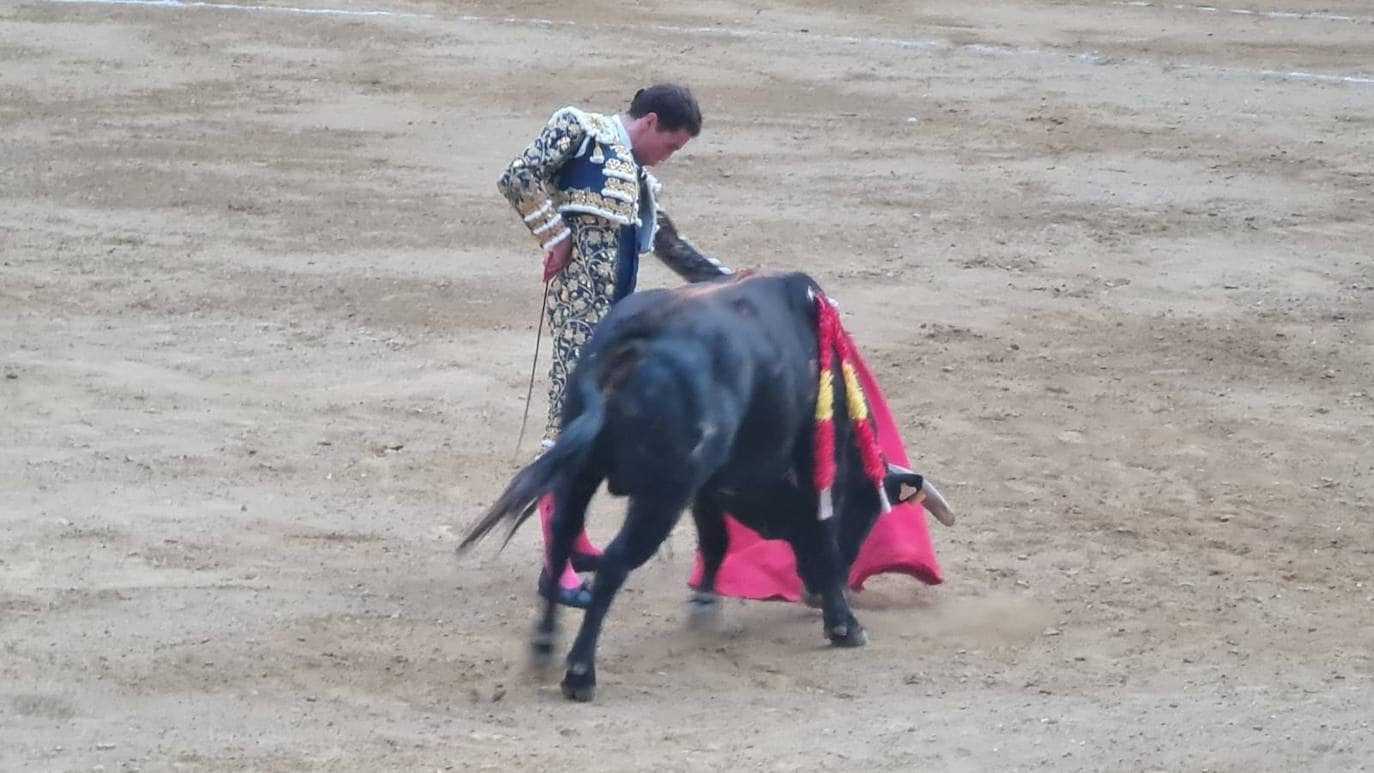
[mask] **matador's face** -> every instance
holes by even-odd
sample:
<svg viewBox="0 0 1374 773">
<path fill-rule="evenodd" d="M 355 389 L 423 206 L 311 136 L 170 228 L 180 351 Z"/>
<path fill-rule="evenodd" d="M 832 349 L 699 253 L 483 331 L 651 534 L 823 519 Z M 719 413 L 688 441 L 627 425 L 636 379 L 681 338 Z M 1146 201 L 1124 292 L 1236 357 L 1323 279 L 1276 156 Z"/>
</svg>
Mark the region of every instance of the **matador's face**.
<svg viewBox="0 0 1374 773">
<path fill-rule="evenodd" d="M 688 129 L 667 130 L 658 125 L 657 116 L 652 113 L 646 116 L 644 130 L 634 140 L 633 152 L 637 161 L 644 166 L 654 166 L 667 160 L 691 140 L 692 136 Z"/>
</svg>

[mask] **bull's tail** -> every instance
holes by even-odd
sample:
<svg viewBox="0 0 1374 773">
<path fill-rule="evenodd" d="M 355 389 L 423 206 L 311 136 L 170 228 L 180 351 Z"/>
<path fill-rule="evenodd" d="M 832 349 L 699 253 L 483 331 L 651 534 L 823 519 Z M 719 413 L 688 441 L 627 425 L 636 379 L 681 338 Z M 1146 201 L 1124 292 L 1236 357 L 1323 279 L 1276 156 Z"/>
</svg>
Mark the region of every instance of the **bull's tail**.
<svg viewBox="0 0 1374 773">
<path fill-rule="evenodd" d="M 460 554 L 481 540 L 501 522 L 512 521 L 502 546 L 508 543 L 515 532 L 534 512 L 541 498 L 552 491 L 561 479 L 583 466 L 602 429 L 605 413 L 604 398 L 597 388 L 594 379 L 586 379 L 581 381 L 584 411 L 562 431 L 556 443 L 536 460 L 519 472 L 478 523 L 474 525 L 457 549 Z"/>
</svg>

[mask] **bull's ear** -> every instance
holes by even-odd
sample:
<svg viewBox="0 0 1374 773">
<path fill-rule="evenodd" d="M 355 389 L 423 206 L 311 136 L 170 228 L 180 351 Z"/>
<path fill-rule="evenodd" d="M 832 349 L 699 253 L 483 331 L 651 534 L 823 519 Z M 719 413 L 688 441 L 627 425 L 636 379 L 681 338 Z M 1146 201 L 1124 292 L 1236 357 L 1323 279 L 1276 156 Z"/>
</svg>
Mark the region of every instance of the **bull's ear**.
<svg viewBox="0 0 1374 773">
<path fill-rule="evenodd" d="M 923 481 L 922 476 L 905 469 L 888 464 L 888 472 L 884 480 L 884 488 L 889 500 L 894 503 L 904 503 L 919 502 L 924 498 Z"/>
<path fill-rule="evenodd" d="M 899 485 L 898 501 L 905 503 L 918 503 L 925 499 L 925 493 L 919 485 L 914 486 L 903 480 Z"/>
</svg>

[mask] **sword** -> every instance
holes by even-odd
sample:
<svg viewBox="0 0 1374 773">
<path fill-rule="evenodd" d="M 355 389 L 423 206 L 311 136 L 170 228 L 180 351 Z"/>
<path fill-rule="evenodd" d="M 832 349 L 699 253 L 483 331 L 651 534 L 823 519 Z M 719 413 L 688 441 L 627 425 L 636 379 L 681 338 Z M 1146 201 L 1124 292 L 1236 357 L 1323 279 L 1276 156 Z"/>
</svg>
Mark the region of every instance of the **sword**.
<svg viewBox="0 0 1374 773">
<path fill-rule="evenodd" d="M 518 460 L 520 449 L 527 426 L 532 396 L 537 370 L 540 345 L 542 338 L 542 331 L 551 288 L 551 279 L 545 282 L 545 289 L 542 302 L 539 311 L 539 316 L 536 335 L 536 342 L 521 427 L 513 455 L 513 460 Z"/>
</svg>

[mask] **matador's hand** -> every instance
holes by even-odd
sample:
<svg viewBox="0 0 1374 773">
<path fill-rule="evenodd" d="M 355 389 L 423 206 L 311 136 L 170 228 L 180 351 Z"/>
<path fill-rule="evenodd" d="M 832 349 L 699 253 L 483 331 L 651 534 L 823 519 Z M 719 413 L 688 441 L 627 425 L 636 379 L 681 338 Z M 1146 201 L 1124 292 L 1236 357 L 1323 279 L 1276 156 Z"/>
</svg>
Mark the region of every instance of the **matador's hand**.
<svg viewBox="0 0 1374 773">
<path fill-rule="evenodd" d="M 543 266 L 543 282 L 547 283 L 567 266 L 570 258 L 571 248 L 571 239 L 565 239 L 552 247 L 546 255 Z"/>
</svg>

